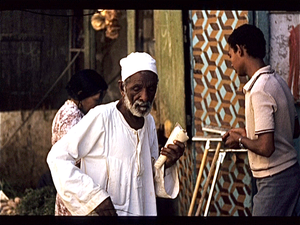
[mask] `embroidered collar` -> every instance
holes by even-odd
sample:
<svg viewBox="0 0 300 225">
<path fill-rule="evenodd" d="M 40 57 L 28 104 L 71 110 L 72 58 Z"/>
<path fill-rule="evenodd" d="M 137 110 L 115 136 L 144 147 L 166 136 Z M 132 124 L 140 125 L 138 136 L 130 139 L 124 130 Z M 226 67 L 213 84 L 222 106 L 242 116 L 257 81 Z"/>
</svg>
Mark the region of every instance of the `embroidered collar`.
<svg viewBox="0 0 300 225">
<path fill-rule="evenodd" d="M 243 88 L 243 92 L 246 93 L 248 91 L 250 91 L 256 81 L 261 75 L 266 74 L 274 74 L 274 70 L 271 69 L 270 65 L 263 67 L 256 71 L 249 81 L 247 82 Z"/>
</svg>

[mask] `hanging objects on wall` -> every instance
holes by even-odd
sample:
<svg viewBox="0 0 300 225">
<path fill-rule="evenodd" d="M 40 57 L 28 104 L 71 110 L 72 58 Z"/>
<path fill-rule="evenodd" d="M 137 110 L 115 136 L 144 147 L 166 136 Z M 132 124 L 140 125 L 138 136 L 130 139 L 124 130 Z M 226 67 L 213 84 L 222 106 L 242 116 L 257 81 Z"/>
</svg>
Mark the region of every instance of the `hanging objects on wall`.
<svg viewBox="0 0 300 225">
<path fill-rule="evenodd" d="M 107 38 L 114 39 L 118 38 L 119 34 L 119 31 L 121 28 L 119 24 L 119 19 L 121 15 L 121 10 L 100 10 L 100 9 L 92 16 L 91 21 L 92 26 L 96 31 L 105 30 L 105 34 Z"/>
<path fill-rule="evenodd" d="M 91 19 L 91 23 L 93 28 L 97 31 L 104 29 L 105 29 L 105 17 L 104 10 L 99 12 L 98 12 L 93 15 Z"/>
</svg>

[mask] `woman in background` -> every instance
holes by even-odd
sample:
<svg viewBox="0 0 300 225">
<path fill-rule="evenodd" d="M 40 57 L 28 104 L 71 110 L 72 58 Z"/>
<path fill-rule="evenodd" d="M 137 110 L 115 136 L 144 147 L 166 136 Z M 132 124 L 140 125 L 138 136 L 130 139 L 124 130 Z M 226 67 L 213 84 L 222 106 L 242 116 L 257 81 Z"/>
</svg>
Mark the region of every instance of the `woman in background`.
<svg viewBox="0 0 300 225">
<path fill-rule="evenodd" d="M 108 87 L 104 79 L 95 70 L 86 69 L 78 72 L 72 76 L 66 87 L 68 94 L 70 97 L 58 111 L 55 116 L 53 120 L 52 127 L 52 145 L 56 143 L 63 136 L 67 133 L 69 129 L 79 122 L 86 113 L 92 108 L 101 103 L 105 95 L 106 91 Z"/>
<path fill-rule="evenodd" d="M 90 109 L 102 103 L 104 97 L 108 88 L 107 84 L 100 74 L 93 70 L 87 69 L 78 72 L 73 75 L 68 83 L 66 87 L 69 97 L 69 98 L 64 104 L 58 111 L 55 116 L 52 123 L 52 146 L 59 140 L 75 125 L 82 119 L 84 115 L 88 113 Z M 55 215 L 63 216 L 64 215 L 72 215 L 64 205 L 58 193 L 56 197 L 55 210 Z M 79 168 L 80 161 L 76 163 Z"/>
</svg>

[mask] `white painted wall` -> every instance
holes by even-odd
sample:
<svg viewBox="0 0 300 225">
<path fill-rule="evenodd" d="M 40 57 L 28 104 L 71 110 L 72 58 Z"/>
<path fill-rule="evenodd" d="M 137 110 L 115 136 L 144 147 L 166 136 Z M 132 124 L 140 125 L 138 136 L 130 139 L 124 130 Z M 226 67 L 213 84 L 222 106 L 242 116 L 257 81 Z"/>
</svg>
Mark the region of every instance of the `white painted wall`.
<svg viewBox="0 0 300 225">
<path fill-rule="evenodd" d="M 296 27 L 300 22 L 300 13 L 294 13 L 288 12 L 284 13 L 272 12 L 270 14 L 270 64 L 287 82 L 289 73 L 289 47 L 288 45 L 290 33 L 292 26 Z"/>
<path fill-rule="evenodd" d="M 296 27 L 300 22 L 300 12 L 288 12 L 284 13 L 272 12 L 270 14 L 270 65 L 288 82 L 289 70 L 289 40 L 290 32 L 293 26 Z M 300 164 L 300 138 L 294 140 L 294 145 L 298 153 L 298 160 Z M 299 102 L 296 106 L 299 117 L 300 115 L 300 107 Z"/>
</svg>

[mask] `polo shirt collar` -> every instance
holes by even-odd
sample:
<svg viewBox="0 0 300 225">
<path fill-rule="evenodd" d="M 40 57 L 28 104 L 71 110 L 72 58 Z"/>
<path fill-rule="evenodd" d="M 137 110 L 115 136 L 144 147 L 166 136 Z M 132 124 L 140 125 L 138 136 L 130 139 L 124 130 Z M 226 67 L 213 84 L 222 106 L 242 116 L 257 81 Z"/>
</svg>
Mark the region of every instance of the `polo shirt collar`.
<svg viewBox="0 0 300 225">
<path fill-rule="evenodd" d="M 248 91 L 250 91 L 256 81 L 259 77 L 260 75 L 268 73 L 269 74 L 274 73 L 274 71 L 272 70 L 270 65 L 263 67 L 256 71 L 249 81 L 245 84 L 243 88 L 243 92 L 246 93 Z"/>
</svg>

